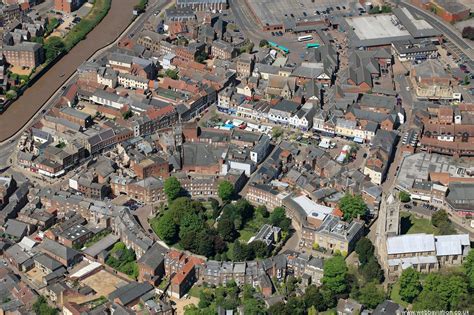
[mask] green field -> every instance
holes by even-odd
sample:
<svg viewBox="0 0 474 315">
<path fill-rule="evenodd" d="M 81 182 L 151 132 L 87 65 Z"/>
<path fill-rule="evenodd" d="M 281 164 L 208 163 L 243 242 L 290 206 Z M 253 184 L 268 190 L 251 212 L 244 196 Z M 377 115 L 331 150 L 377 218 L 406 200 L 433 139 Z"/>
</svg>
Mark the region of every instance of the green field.
<svg viewBox="0 0 474 315">
<path fill-rule="evenodd" d="M 430 220 L 425 218 L 421 218 L 407 212 L 401 212 L 400 217 L 401 230 L 401 234 L 413 234 L 418 233 L 437 234 L 439 230 L 431 224 Z"/>
</svg>

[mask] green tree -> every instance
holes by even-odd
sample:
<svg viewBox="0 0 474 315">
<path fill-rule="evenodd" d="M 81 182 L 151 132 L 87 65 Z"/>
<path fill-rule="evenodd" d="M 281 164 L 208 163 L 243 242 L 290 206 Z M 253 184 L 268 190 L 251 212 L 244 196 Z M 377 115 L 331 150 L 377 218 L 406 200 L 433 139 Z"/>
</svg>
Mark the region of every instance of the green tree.
<svg viewBox="0 0 474 315">
<path fill-rule="evenodd" d="M 447 212 L 444 210 L 438 210 L 440 211 L 436 211 L 431 217 L 431 222 L 434 226 L 438 227 L 443 223 L 450 220 L 449 219 Z"/>
<path fill-rule="evenodd" d="M 197 233 L 195 232 L 190 232 L 180 237 L 180 239 L 179 244 L 184 248 L 182 249 L 188 250 L 194 252 L 196 251 L 198 245 L 196 241 L 196 237 Z"/>
<path fill-rule="evenodd" d="M 205 289 L 204 289 L 200 291 L 199 296 L 199 305 L 198 303 L 199 308 L 205 308 L 211 305 L 212 302 L 214 298 L 214 296 L 211 290 Z"/>
<path fill-rule="evenodd" d="M 367 213 L 367 206 L 364 201 L 361 195 L 355 195 L 347 194 L 341 198 L 339 204 L 340 209 L 343 213 L 343 217 L 345 221 L 355 218 L 359 217 L 364 218 Z"/>
<path fill-rule="evenodd" d="M 443 310 L 447 310 L 447 306 L 446 302 L 442 299 L 440 297 L 437 292 L 429 291 L 423 291 L 414 302 L 413 305 L 413 310 L 416 311 L 423 311 L 430 310 L 434 311 L 435 310 L 439 311 Z"/>
<path fill-rule="evenodd" d="M 247 260 L 249 256 L 252 256 L 248 249 L 247 245 L 242 243 L 238 240 L 237 240 L 233 243 L 233 247 L 232 256 L 234 261 L 243 261 Z"/>
<path fill-rule="evenodd" d="M 359 258 L 359 262 L 363 265 L 367 263 L 369 259 L 369 258 L 373 257 L 374 253 L 374 247 L 372 243 L 367 237 L 363 237 L 358 241 L 356 245 L 355 250 Z"/>
<path fill-rule="evenodd" d="M 64 43 L 60 37 L 54 36 L 50 36 L 44 43 L 45 56 L 48 61 L 50 61 L 56 58 L 57 56 L 66 51 L 66 48 Z"/>
<path fill-rule="evenodd" d="M 400 191 L 399 196 L 400 201 L 404 203 L 410 202 L 411 198 L 410 194 L 404 191 Z"/>
<path fill-rule="evenodd" d="M 250 298 L 244 300 L 243 303 L 244 314 L 265 314 L 266 312 L 266 308 L 263 299 Z"/>
<path fill-rule="evenodd" d="M 327 305 L 323 295 L 318 287 L 314 285 L 311 285 L 306 288 L 304 296 L 304 301 L 306 308 L 315 307 L 319 312 L 324 311 L 327 309 Z"/>
<path fill-rule="evenodd" d="M 246 222 L 254 216 L 254 207 L 245 199 L 239 199 L 234 205 L 235 209 L 237 212 L 241 217 L 244 222 Z"/>
<path fill-rule="evenodd" d="M 270 214 L 265 206 L 261 205 L 260 205 L 255 209 L 256 213 L 260 214 L 263 218 L 268 218 Z"/>
<path fill-rule="evenodd" d="M 178 72 L 177 70 L 176 70 L 169 69 L 165 71 L 165 76 L 170 78 L 174 80 L 175 80 L 179 79 Z"/>
<path fill-rule="evenodd" d="M 269 253 L 267 245 L 262 241 L 257 240 L 252 242 L 247 246 L 249 247 L 249 251 L 253 252 L 257 258 L 265 258 L 267 257 Z"/>
<path fill-rule="evenodd" d="M 286 307 L 286 314 L 297 315 L 303 315 L 307 312 L 304 306 L 304 302 L 302 298 L 300 297 L 292 296 L 288 299 Z"/>
<path fill-rule="evenodd" d="M 176 177 L 172 176 L 168 178 L 167 178 L 164 183 L 164 191 L 167 197 L 169 202 L 174 200 L 180 196 L 182 191 L 182 188 L 180 182 L 178 181 Z"/>
<path fill-rule="evenodd" d="M 186 235 L 190 233 L 197 233 L 205 228 L 205 224 L 202 218 L 197 214 L 193 212 L 189 212 L 184 214 L 180 222 L 179 227 L 179 237 L 182 238 Z"/>
<path fill-rule="evenodd" d="M 280 127 L 274 127 L 272 130 L 272 137 L 274 138 L 278 138 L 282 136 L 283 134 L 283 129 Z"/>
<path fill-rule="evenodd" d="M 410 303 L 414 301 L 414 299 L 420 294 L 422 287 L 419 278 L 419 273 L 412 268 L 406 268 L 402 273 L 399 280 L 400 284 L 400 295 L 403 301 Z"/>
<path fill-rule="evenodd" d="M 200 63 L 204 63 L 208 57 L 208 55 L 206 51 L 204 50 L 200 51 L 196 56 L 196 61 Z"/>
<path fill-rule="evenodd" d="M 283 302 L 279 302 L 270 306 L 268 310 L 268 313 L 272 315 L 288 315 L 292 313 L 287 309 L 287 304 L 286 304 Z"/>
<path fill-rule="evenodd" d="M 173 244 L 177 241 L 178 231 L 178 227 L 174 221 L 170 213 L 168 211 L 152 226 L 154 231 L 162 240 L 168 244 Z"/>
<path fill-rule="evenodd" d="M 282 207 L 276 207 L 270 215 L 269 217 L 271 224 L 279 227 L 287 231 L 291 225 L 291 220 L 286 216 L 285 209 Z"/>
<path fill-rule="evenodd" d="M 198 245 L 196 249 L 196 253 L 203 256 L 210 257 L 214 255 L 215 253 L 214 242 L 214 238 L 208 231 L 204 230 L 199 232 L 196 236 L 196 242 Z"/>
<path fill-rule="evenodd" d="M 220 219 L 217 225 L 217 230 L 219 234 L 226 241 L 232 242 L 235 239 L 236 235 L 236 230 L 233 221 L 232 221 L 227 218 Z"/>
<path fill-rule="evenodd" d="M 467 279 L 471 289 L 472 290 L 474 291 L 474 250 L 471 249 L 468 254 L 464 262 L 464 266 L 463 264 L 465 274 L 467 275 Z"/>
<path fill-rule="evenodd" d="M 218 196 L 224 201 L 229 201 L 233 198 L 234 192 L 234 186 L 230 182 L 225 180 L 220 182 L 218 188 Z"/>
<path fill-rule="evenodd" d="M 465 75 L 463 81 L 463 85 L 468 85 L 470 84 L 470 80 L 468 75 Z"/>
<path fill-rule="evenodd" d="M 54 315 L 58 314 L 58 310 L 55 308 L 49 306 L 47 301 L 45 297 L 41 295 L 40 295 L 35 302 L 32 307 L 35 314 L 40 315 Z"/>
<path fill-rule="evenodd" d="M 126 112 L 122 113 L 122 115 L 123 119 L 127 120 L 128 119 L 132 117 L 133 117 L 133 113 L 131 109 L 127 110 Z"/>
<path fill-rule="evenodd" d="M 373 309 L 379 304 L 385 300 L 385 293 L 382 288 L 380 288 L 377 284 L 373 282 L 369 282 L 360 289 L 357 295 L 357 300 L 361 303 L 369 308 Z"/>
<path fill-rule="evenodd" d="M 444 275 L 437 273 L 431 273 L 426 278 L 423 284 L 423 289 L 421 293 L 415 301 L 414 306 L 419 310 L 423 309 L 430 310 L 457 310 L 460 304 L 468 295 L 468 288 L 465 279 L 460 275 Z"/>
<path fill-rule="evenodd" d="M 341 294 L 347 292 L 348 289 L 347 284 L 347 275 L 348 269 L 345 261 L 343 257 L 338 255 L 328 259 L 324 261 L 324 271 L 322 281 L 323 285 L 334 294 Z"/>
<path fill-rule="evenodd" d="M 259 47 L 262 47 L 260 48 L 268 46 L 268 44 L 269 44 L 267 40 L 263 39 L 262 40 L 261 39 L 259 43 Z"/>
<path fill-rule="evenodd" d="M 45 34 L 49 34 L 53 32 L 55 28 L 59 26 L 59 22 L 57 18 L 53 18 L 49 20 L 46 27 Z"/>
<path fill-rule="evenodd" d="M 360 271 L 366 282 L 374 281 L 378 283 L 382 282 L 384 278 L 384 274 L 382 269 L 375 256 L 371 256 L 373 257 L 369 258 L 368 262 L 360 267 Z"/>
<path fill-rule="evenodd" d="M 451 221 L 449 218 L 448 213 L 444 210 L 439 210 L 434 213 L 431 218 L 431 222 L 434 226 L 438 228 L 440 234 L 443 235 L 447 235 L 456 233 Z"/>
</svg>

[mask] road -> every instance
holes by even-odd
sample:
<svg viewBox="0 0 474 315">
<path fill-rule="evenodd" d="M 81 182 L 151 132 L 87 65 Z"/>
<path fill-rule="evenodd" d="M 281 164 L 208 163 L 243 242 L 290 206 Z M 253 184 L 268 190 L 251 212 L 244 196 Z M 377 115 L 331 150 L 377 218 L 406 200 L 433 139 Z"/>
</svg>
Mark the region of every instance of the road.
<svg viewBox="0 0 474 315">
<path fill-rule="evenodd" d="M 87 36 L 84 40 L 79 43 L 66 55 L 60 60 L 17 100 L 0 116 L 0 141 L 8 139 L 24 126 L 65 81 L 74 73 L 80 64 L 81 64 L 91 56 L 100 48 L 106 46 L 115 40 L 129 25 L 133 19 L 132 10 L 138 0 L 120 0 L 118 1 L 112 1 L 111 7 L 109 12 L 106 16 Z"/>
<path fill-rule="evenodd" d="M 467 60 L 466 61 L 469 65 L 471 69 L 474 69 L 474 62 L 471 56 L 473 55 L 474 51 L 472 44 L 469 42 L 464 40 L 453 26 L 449 25 L 443 21 L 438 17 L 430 13 L 415 6 L 405 2 L 399 2 L 399 5 L 407 8 L 411 11 L 422 17 L 426 20 L 433 26 L 443 33 L 444 37 L 445 36 L 463 51 Z"/>
</svg>

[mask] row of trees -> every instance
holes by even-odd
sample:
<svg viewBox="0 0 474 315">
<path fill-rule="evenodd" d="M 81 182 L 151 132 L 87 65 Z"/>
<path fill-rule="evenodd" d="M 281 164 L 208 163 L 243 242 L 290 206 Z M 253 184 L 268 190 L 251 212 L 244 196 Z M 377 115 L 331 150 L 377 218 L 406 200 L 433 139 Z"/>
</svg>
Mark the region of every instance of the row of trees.
<svg viewBox="0 0 474 315">
<path fill-rule="evenodd" d="M 413 308 L 415 311 L 424 310 L 442 311 L 455 310 L 474 310 L 474 251 L 471 251 L 468 256 L 461 271 L 453 271 L 449 273 L 429 273 L 423 280 L 421 274 L 412 268 L 404 270 L 399 280 L 400 286 L 400 296 L 402 300 L 408 303 L 413 303 Z"/>
<path fill-rule="evenodd" d="M 355 250 L 358 255 L 359 263 L 359 273 L 363 276 L 364 280 L 364 284 L 370 282 L 374 282 L 378 284 L 382 283 L 384 279 L 384 274 L 382 269 L 374 253 L 375 248 L 371 241 L 365 237 L 359 240 L 356 246 Z"/>
<path fill-rule="evenodd" d="M 374 308 L 385 299 L 386 295 L 383 289 L 380 285 L 384 279 L 383 271 L 374 253 L 375 248 L 372 243 L 368 238 L 364 237 L 358 241 L 355 250 L 358 256 L 359 262 L 359 266 L 358 271 L 361 276 L 358 281 L 354 281 L 354 283 L 351 294 L 353 298 L 369 308 Z"/>
</svg>

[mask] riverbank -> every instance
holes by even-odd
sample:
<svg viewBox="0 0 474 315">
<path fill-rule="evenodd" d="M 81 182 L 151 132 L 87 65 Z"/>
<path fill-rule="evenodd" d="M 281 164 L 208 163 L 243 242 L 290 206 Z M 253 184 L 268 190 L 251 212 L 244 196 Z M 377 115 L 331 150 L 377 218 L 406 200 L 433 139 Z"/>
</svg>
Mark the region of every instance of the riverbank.
<svg viewBox="0 0 474 315">
<path fill-rule="evenodd" d="M 108 13 L 87 35 L 84 40 L 79 42 L 66 54 L 59 60 L 45 73 L 14 102 L 9 107 L 4 113 L 0 115 L 0 142 L 11 137 L 27 123 L 40 109 L 43 105 L 75 71 L 78 67 L 98 50 L 115 41 L 124 31 L 129 26 L 133 19 L 132 13 L 134 6 L 137 2 L 134 0 L 122 0 L 120 1 L 112 1 Z"/>
</svg>

